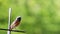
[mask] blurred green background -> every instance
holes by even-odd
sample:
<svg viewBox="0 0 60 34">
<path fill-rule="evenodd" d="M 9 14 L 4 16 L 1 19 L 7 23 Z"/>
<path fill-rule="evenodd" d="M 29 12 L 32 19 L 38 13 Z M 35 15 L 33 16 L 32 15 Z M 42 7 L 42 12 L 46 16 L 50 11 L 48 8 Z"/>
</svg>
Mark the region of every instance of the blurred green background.
<svg viewBox="0 0 60 34">
<path fill-rule="evenodd" d="M 17 16 L 21 16 L 22 18 L 21 25 L 20 25 L 16 28 L 14 29 L 19 30 L 24 30 L 27 32 L 25 33 L 11 32 L 13 34 L 60 34 L 60 0 L 0 0 L 0 28 L 6 28 L 7 30 L 8 26 L 8 10 L 10 6 L 12 9 L 11 23 L 14 21 Z M 0 34 L 7 34 L 7 32 L 5 31 L 0 30 Z"/>
</svg>

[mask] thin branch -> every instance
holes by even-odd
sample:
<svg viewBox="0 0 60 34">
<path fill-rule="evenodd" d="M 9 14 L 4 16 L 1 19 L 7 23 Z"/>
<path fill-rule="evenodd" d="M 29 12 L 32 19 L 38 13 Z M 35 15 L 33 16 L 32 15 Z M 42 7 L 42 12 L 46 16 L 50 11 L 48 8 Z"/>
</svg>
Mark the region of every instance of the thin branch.
<svg viewBox="0 0 60 34">
<path fill-rule="evenodd" d="M 25 33 L 25 31 L 23 30 L 14 30 L 4 29 L 0 28 L 0 30 L 10 31 L 15 32 L 20 32 Z"/>
</svg>

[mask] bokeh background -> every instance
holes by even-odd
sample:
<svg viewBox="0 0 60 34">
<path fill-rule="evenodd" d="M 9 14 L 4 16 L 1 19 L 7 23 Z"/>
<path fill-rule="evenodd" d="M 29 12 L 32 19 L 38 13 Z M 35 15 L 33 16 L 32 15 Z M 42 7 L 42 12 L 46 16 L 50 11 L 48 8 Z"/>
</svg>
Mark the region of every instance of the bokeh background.
<svg viewBox="0 0 60 34">
<path fill-rule="evenodd" d="M 19 32 L 21 33 L 15 32 L 10 32 L 13 34 L 60 34 L 60 0 L 0 0 L 0 28 L 6 28 L 7 30 L 8 26 L 8 8 L 11 7 L 12 9 L 11 22 L 12 23 L 15 19 L 17 16 L 21 16 L 22 17 L 21 24 L 16 28 L 14 29 L 19 30 L 25 30 L 26 32 L 27 33 L 23 33 Z M 0 30 L 0 34 L 7 34 L 7 32 L 5 31 Z"/>
</svg>

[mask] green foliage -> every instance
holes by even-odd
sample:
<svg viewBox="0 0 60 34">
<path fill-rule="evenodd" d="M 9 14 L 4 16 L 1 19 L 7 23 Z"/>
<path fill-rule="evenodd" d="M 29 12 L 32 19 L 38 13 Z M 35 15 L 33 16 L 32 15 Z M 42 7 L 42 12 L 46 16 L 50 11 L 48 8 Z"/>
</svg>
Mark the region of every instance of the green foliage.
<svg viewBox="0 0 60 34">
<path fill-rule="evenodd" d="M 21 25 L 19 25 L 16 29 L 20 30 L 24 30 L 27 32 L 25 33 L 20 33 L 12 32 L 12 34 L 60 34 L 60 0 L 0 0 L 0 28 L 7 28 L 8 26 L 8 8 L 11 7 L 12 9 L 12 14 L 11 21 L 12 23 L 17 16 L 21 16 L 22 18 Z M 7 34 L 4 30 L 3 33 L 0 29 L 0 33 L 3 34 Z"/>
</svg>

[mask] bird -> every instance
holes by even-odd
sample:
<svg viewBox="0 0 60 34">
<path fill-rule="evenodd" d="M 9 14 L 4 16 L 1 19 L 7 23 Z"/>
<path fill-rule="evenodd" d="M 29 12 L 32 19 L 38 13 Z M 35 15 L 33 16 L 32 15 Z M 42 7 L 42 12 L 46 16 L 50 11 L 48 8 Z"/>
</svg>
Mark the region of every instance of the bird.
<svg viewBox="0 0 60 34">
<path fill-rule="evenodd" d="M 10 26 L 9 29 L 11 30 L 18 26 L 20 24 L 21 20 L 21 16 L 18 16 L 13 22 Z"/>
</svg>

